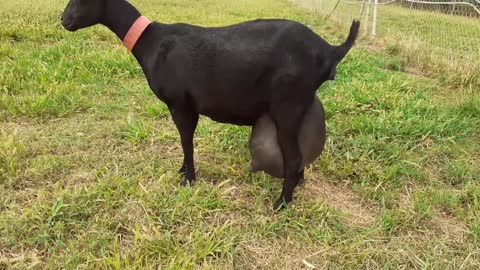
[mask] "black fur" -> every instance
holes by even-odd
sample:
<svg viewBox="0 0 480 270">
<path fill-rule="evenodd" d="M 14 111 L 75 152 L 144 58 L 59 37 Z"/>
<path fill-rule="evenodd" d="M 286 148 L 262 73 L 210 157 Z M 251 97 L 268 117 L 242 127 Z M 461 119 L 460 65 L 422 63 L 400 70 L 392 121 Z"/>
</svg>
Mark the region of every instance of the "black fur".
<svg viewBox="0 0 480 270">
<path fill-rule="evenodd" d="M 353 21 L 347 41 L 339 46 L 332 46 L 304 25 L 294 21 L 279 19 L 266 19 L 245 22 L 225 27 L 203 27 L 180 23 L 172 24 L 152 23 L 145 31 L 132 51 L 142 68 L 151 88 L 158 98 L 167 104 L 180 135 L 184 156 L 184 160 L 180 172 L 183 176 L 183 185 L 195 182 L 195 170 L 193 156 L 193 137 L 199 115 L 204 115 L 218 122 L 252 126 L 262 114 L 269 114 L 277 127 L 279 144 L 283 152 L 285 172 L 284 184 L 281 195 L 273 207 L 277 208 L 292 200 L 293 192 L 301 176 L 301 158 L 297 141 L 299 126 L 305 111 L 312 102 L 316 91 L 323 82 L 335 79 L 336 67 L 353 45 L 358 33 L 359 21 Z M 131 4 L 124 0 L 71 0 L 67 6 L 62 17 L 62 24 L 68 30 L 73 31 L 100 23 L 112 30 L 122 40 L 130 27 L 140 14 Z"/>
</svg>

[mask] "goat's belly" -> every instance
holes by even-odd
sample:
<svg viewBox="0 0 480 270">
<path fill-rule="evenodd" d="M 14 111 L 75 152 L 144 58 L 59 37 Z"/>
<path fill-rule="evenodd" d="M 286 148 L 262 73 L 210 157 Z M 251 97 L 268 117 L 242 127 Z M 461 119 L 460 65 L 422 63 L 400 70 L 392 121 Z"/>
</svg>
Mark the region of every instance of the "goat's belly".
<svg viewBox="0 0 480 270">
<path fill-rule="evenodd" d="M 266 98 L 262 97 L 261 92 L 251 89 L 233 89 L 225 90 L 205 89 L 192 94 L 192 100 L 197 111 L 200 114 L 208 117 L 217 122 L 234 124 L 239 125 L 253 125 L 260 116 L 266 111 L 268 107 Z"/>
<path fill-rule="evenodd" d="M 256 120 L 265 112 L 266 107 L 262 104 L 245 104 L 242 106 L 236 106 L 232 104 L 222 104 L 216 103 L 215 105 L 203 107 L 197 107 L 200 114 L 206 116 L 215 121 L 222 123 L 228 123 L 238 125 L 247 125 L 251 126 L 255 124 Z"/>
<path fill-rule="evenodd" d="M 247 115 L 243 114 L 225 113 L 224 111 L 223 113 L 208 111 L 204 111 L 206 112 L 200 112 L 200 114 L 206 116 L 211 119 L 217 122 L 222 123 L 227 123 L 237 125 L 253 126 L 255 123 L 259 116 L 259 115 L 254 114 L 256 115 L 251 114 Z"/>
</svg>

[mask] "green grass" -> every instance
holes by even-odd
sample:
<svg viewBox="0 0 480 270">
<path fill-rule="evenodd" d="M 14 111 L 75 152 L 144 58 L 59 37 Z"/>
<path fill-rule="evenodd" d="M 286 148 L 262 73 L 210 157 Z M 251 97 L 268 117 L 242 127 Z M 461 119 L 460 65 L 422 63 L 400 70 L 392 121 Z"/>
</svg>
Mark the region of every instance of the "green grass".
<svg viewBox="0 0 480 270">
<path fill-rule="evenodd" d="M 249 174 L 248 128 L 216 123 L 202 117 L 195 136 L 195 156 L 199 182 L 192 188 L 179 187 L 177 172 L 182 160 L 179 137 L 166 107 L 150 91 L 138 65 L 113 34 L 99 26 L 73 33 L 63 30 L 57 19 L 66 2 L 61 0 L 38 1 L 2 1 L 0 14 L 0 269 L 273 269 L 308 269 L 312 266 L 329 269 L 358 269 L 371 268 L 394 269 L 477 269 L 480 265 L 480 96 L 477 85 L 458 84 L 440 76 L 420 76 L 405 71 L 417 66 L 405 59 L 398 48 L 390 46 L 376 54 L 360 45 L 355 47 L 339 67 L 337 81 L 328 83 L 318 93 L 327 111 L 328 138 L 325 153 L 306 172 L 307 183 L 297 190 L 293 206 L 280 213 L 270 210 L 280 191 L 282 182 L 262 174 Z M 166 22 L 183 22 L 218 26 L 258 18 L 285 17 L 303 22 L 334 44 L 345 38 L 346 33 L 317 15 L 295 6 L 289 1 L 259 0 L 225 1 L 214 0 L 196 1 L 190 0 L 170 1 L 134 0 L 134 4 L 150 18 Z M 443 77 L 457 76 L 445 73 Z"/>
</svg>

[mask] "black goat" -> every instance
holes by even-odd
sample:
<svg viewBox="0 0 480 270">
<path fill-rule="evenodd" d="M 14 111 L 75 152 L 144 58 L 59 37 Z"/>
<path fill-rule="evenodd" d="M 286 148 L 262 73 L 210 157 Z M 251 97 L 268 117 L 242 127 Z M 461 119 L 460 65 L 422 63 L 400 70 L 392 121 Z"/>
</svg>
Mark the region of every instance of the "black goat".
<svg viewBox="0 0 480 270">
<path fill-rule="evenodd" d="M 183 164 L 179 172 L 183 175 L 182 184 L 192 184 L 195 180 L 193 137 L 200 113 L 218 122 L 252 126 L 264 114 L 268 114 L 277 126 L 278 141 L 282 151 L 284 162 L 284 182 L 281 195 L 274 205 L 275 210 L 292 201 L 293 192 L 303 174 L 298 143 L 298 131 L 305 112 L 313 101 L 317 89 L 327 80 L 334 80 L 337 66 L 354 44 L 359 28 L 359 21 L 353 21 L 347 41 L 339 46 L 332 46 L 304 25 L 293 21 L 278 19 L 255 20 L 224 27 L 203 27 L 179 23 L 174 24 L 148 23 L 137 32 L 138 39 L 125 38 L 128 32 L 138 30 L 138 19 L 143 18 L 138 10 L 125 0 L 70 0 L 62 16 L 62 24 L 65 29 L 72 31 L 98 24 L 103 24 L 116 34 L 130 49 L 142 68 L 148 82 L 155 95 L 167 105 L 180 135 L 184 156 Z"/>
</svg>

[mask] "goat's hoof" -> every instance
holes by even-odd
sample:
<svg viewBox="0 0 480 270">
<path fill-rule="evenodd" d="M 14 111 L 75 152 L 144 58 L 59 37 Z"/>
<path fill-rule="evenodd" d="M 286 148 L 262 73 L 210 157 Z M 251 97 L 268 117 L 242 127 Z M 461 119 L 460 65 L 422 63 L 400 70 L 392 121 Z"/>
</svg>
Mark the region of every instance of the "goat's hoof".
<svg viewBox="0 0 480 270">
<path fill-rule="evenodd" d="M 287 202 L 282 196 L 274 203 L 273 210 L 276 211 L 281 211 L 285 209 L 288 205 L 291 202 Z"/>
<path fill-rule="evenodd" d="M 193 180 L 189 180 L 184 178 L 180 183 L 180 186 L 188 187 L 193 186 L 193 185 L 195 181 Z"/>
</svg>

